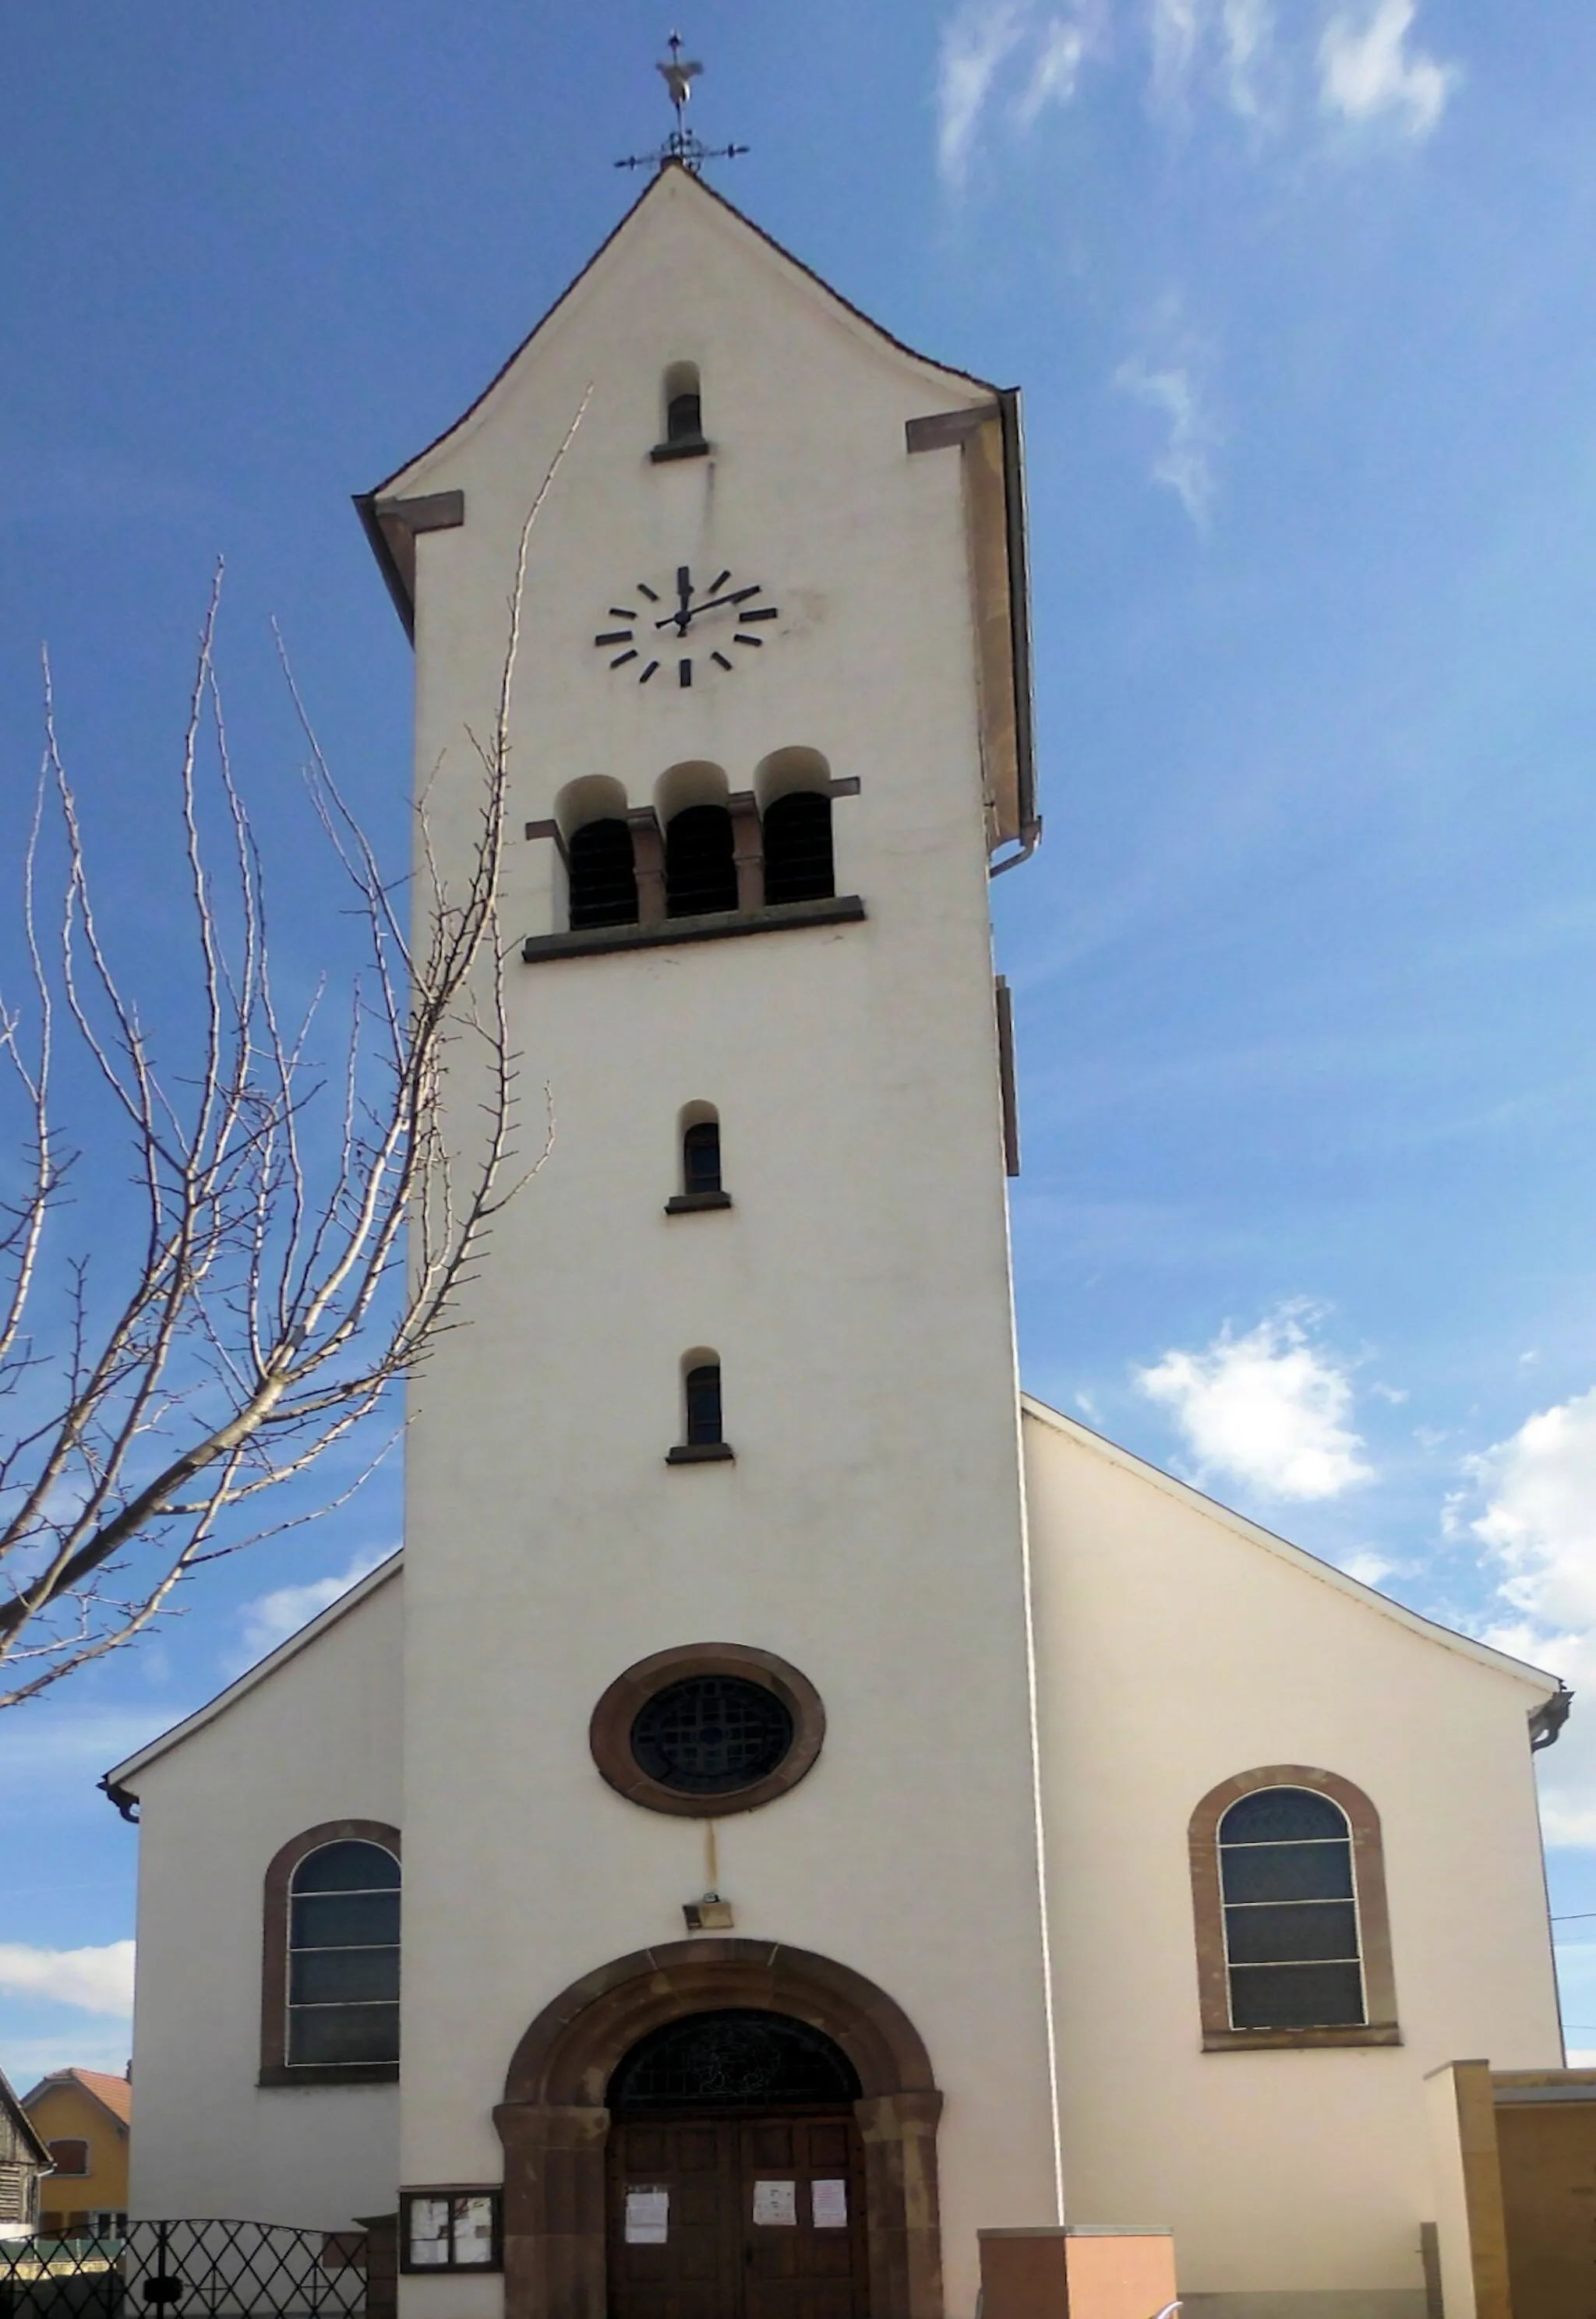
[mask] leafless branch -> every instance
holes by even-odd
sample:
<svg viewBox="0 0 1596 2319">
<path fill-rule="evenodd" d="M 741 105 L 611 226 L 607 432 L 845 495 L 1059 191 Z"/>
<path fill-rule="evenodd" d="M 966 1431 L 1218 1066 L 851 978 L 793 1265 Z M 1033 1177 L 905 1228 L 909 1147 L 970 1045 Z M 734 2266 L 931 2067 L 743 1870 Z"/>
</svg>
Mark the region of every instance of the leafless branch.
<svg viewBox="0 0 1596 2319">
<path fill-rule="evenodd" d="M 165 1072 L 96 918 L 78 801 L 59 737 L 53 676 L 44 662 L 45 750 L 23 865 L 22 930 L 30 994 L 14 1008 L 0 998 L 0 1066 L 19 1107 L 14 1198 L 0 1209 L 0 1391 L 11 1421 L 0 1435 L 0 1707 L 17 1705 L 145 1631 L 198 1565 L 296 1527 L 343 1502 L 383 1454 L 346 1456 L 457 1311 L 493 1220 L 553 1148 L 552 1105 L 530 1159 L 515 1155 L 517 1059 L 510 1050 L 500 915 L 514 688 L 532 530 L 587 406 L 585 396 L 540 485 L 519 536 L 491 734 L 471 738 L 480 768 L 480 816 L 464 861 L 440 864 L 422 796 L 408 925 L 371 844 L 332 775 L 279 636 L 278 655 L 307 746 L 309 797 L 353 896 L 365 962 L 353 987 L 343 1064 L 323 1074 L 311 1061 L 311 1026 L 326 1014 L 320 985 L 298 1024 L 285 1024 L 272 987 L 265 877 L 232 764 L 214 657 L 221 568 L 202 627 L 177 776 L 186 897 L 194 934 L 196 1035 L 182 1072 Z M 131 1153 L 139 1224 L 48 1262 L 73 1154 L 56 1122 L 63 1024 Z M 63 867 L 54 935 L 43 932 L 40 883 L 52 828 Z M 339 1450 L 330 1493 L 266 1502 Z M 205 832 L 215 817 L 226 832 L 218 873 Z"/>
</svg>

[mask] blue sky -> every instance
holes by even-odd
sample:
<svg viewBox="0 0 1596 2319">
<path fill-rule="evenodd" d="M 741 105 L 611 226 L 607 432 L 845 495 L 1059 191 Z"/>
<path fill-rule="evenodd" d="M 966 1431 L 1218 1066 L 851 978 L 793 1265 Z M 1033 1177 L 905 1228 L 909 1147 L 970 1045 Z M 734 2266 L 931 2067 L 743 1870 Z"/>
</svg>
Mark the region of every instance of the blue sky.
<svg viewBox="0 0 1596 2319">
<path fill-rule="evenodd" d="M 1544 1768 L 1571 2046 L 1595 2048 L 1596 1842 L 1596 1244 L 1591 1191 L 1596 530 L 1596 14 L 1574 0 L 1505 12 L 1481 0 L 697 0 L 681 30 L 708 64 L 699 126 L 753 148 L 716 181 L 779 239 L 909 343 L 1026 392 L 1045 846 L 995 890 L 1002 961 L 1016 990 L 1025 1166 L 1014 1209 L 1023 1363 L 1032 1389 L 1414 1604 L 1562 1669 L 1589 1701 Z M 609 165 L 669 125 L 651 68 L 670 22 L 636 0 L 582 11 L 491 0 L 446 12 L 415 0 L 283 0 L 270 11 L 78 0 L 70 12 L 12 12 L 0 40 L 0 804 L 10 860 L 39 753 L 38 645 L 51 645 L 66 742 L 108 880 L 108 919 L 155 1011 L 182 983 L 169 944 L 173 775 L 194 641 L 216 555 L 229 564 L 221 652 L 237 759 L 271 859 L 293 870 L 278 953 L 305 987 L 325 961 L 326 908 L 267 623 L 279 617 L 333 762 L 385 845 L 402 842 L 410 656 L 347 504 L 462 409 L 638 190 Z M 198 1701 L 397 1538 L 391 1476 L 331 1522 L 213 1572 L 156 1638 L 0 1728 L 0 2062 L 15 2075 L 123 2060 L 134 1841 L 93 1788 L 104 1765 Z M 0 981 L 15 963 L 0 910 Z"/>
</svg>

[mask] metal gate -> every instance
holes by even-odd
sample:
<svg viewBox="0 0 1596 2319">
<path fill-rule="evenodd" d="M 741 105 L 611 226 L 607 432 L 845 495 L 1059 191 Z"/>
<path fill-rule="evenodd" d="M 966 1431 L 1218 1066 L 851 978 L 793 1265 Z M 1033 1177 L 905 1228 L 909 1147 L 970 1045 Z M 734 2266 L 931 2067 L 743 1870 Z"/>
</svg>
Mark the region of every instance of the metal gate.
<svg viewBox="0 0 1596 2319">
<path fill-rule="evenodd" d="M 363 2231 L 321 2232 L 241 2221 L 188 2219 L 130 2223 L 119 2240 L 0 2240 L 0 2319 L 366 2319 L 366 2235 Z"/>
</svg>

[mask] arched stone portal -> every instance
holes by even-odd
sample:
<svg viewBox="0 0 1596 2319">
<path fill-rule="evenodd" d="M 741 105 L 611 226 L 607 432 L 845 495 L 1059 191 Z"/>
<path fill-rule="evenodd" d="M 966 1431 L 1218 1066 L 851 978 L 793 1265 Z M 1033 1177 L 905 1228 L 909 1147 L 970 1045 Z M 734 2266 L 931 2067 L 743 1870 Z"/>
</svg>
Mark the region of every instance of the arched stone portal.
<svg viewBox="0 0 1596 2319">
<path fill-rule="evenodd" d="M 864 2147 L 870 2319 L 940 2319 L 942 2307 L 936 2143 L 941 2101 L 923 2041 L 901 2008 L 875 1984 L 834 1960 L 784 1945 L 739 1939 L 701 1939 L 668 1945 L 613 1962 L 573 1984 L 536 2017 L 517 2046 L 494 2121 L 505 2151 L 504 2252 L 506 2319 L 606 2319 L 605 2148 L 609 2125 L 605 2089 L 619 2060 L 650 2031 L 692 2012 L 744 2008 L 788 2015 L 820 2029 L 841 2047 L 857 2071 L 862 2093 L 854 2109 Z"/>
</svg>

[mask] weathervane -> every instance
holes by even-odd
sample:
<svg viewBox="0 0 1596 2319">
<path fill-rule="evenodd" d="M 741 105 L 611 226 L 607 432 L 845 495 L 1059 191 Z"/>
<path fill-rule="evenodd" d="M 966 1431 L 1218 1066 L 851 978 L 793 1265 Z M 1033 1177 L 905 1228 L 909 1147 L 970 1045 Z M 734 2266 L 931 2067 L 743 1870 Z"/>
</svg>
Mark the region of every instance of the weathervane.
<svg viewBox="0 0 1596 2319">
<path fill-rule="evenodd" d="M 749 147 L 734 143 L 717 149 L 708 148 L 685 122 L 693 82 L 705 69 L 699 60 L 683 60 L 681 37 L 673 31 L 669 39 L 669 59 L 655 66 L 664 81 L 675 115 L 675 127 L 664 141 L 654 152 L 624 158 L 614 165 L 618 167 L 664 167 L 673 160 L 697 175 L 708 159 L 736 158 L 748 152 Z"/>
</svg>

